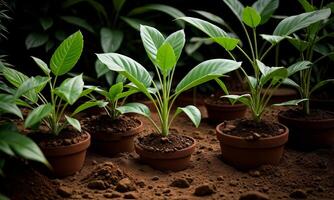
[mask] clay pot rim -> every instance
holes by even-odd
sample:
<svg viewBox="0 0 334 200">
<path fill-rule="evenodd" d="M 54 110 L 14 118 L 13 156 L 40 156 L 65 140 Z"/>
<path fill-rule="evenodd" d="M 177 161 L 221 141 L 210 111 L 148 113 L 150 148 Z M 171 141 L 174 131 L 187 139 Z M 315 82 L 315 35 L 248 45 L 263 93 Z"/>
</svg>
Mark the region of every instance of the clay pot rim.
<svg viewBox="0 0 334 200">
<path fill-rule="evenodd" d="M 288 140 L 289 131 L 288 127 L 280 123 L 275 122 L 273 123 L 278 124 L 281 126 L 285 129 L 284 133 L 281 134 L 276 136 L 273 136 L 265 138 L 261 138 L 257 140 L 251 141 L 245 140 L 244 138 L 223 133 L 220 129 L 221 126 L 225 125 L 225 121 L 216 126 L 216 131 L 217 137 L 219 141 L 220 142 L 226 145 L 233 146 L 237 146 L 241 148 L 267 148 L 279 146 L 284 145 Z M 223 137 L 226 140 L 228 141 L 223 141 Z"/>
<path fill-rule="evenodd" d="M 193 142 L 193 144 L 187 147 L 177 151 L 169 152 L 151 151 L 150 151 L 144 147 L 139 144 L 138 138 L 135 139 L 134 143 L 136 152 L 142 156 L 145 157 L 153 159 L 174 159 L 186 157 L 192 154 L 194 151 L 197 144 L 196 140 L 192 137 L 187 135 L 181 135 L 182 137 L 186 137 L 192 140 Z M 144 152 L 147 155 L 143 155 Z M 160 156 L 163 155 L 163 157 Z"/>
<path fill-rule="evenodd" d="M 282 111 L 278 113 L 278 117 L 283 119 L 286 120 L 292 121 L 296 123 L 327 123 L 334 122 L 334 117 L 330 119 L 323 119 L 319 120 L 307 119 L 293 118 L 285 116 L 284 113 L 287 111 Z M 325 111 L 328 112 L 334 115 L 334 112 L 330 111 Z"/>
</svg>

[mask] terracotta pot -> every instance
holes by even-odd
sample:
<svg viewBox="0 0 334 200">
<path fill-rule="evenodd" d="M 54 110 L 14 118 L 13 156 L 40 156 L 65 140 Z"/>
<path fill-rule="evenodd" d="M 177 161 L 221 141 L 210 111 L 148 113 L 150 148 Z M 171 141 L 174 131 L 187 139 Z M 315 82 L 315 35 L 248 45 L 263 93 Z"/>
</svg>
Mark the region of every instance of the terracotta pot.
<svg viewBox="0 0 334 200">
<path fill-rule="evenodd" d="M 247 108 L 247 106 L 243 104 L 233 104 L 235 105 L 227 104 L 219 104 L 221 105 L 210 103 L 209 99 L 205 99 L 204 103 L 207 110 L 209 120 L 212 122 L 216 123 L 217 122 L 221 122 L 227 120 L 233 120 L 239 118 L 243 118 L 245 115 Z"/>
<path fill-rule="evenodd" d="M 284 149 L 284 145 L 288 140 L 289 129 L 285 125 L 280 124 L 285 130 L 283 134 L 277 136 L 266 138 L 261 138 L 257 140 L 251 141 L 247 140 L 243 138 L 222 133 L 222 129 L 226 126 L 224 122 L 215 127 L 218 141 L 219 139 L 222 155 L 223 160 L 228 163 L 239 169 L 248 169 L 257 167 L 261 165 L 268 164 L 278 164 L 283 154 Z"/>
<path fill-rule="evenodd" d="M 185 169 L 189 166 L 191 157 L 195 150 L 196 142 L 192 137 L 188 136 L 183 136 L 193 140 L 193 144 L 190 146 L 184 149 L 172 152 L 164 153 L 166 152 L 154 152 L 144 148 L 140 145 L 138 140 L 135 140 L 135 147 L 136 153 L 140 155 L 140 159 L 145 163 L 156 169 L 163 170 L 180 171 Z"/>
<path fill-rule="evenodd" d="M 58 177 L 63 177 L 71 175 L 80 170 L 83 166 L 85 160 L 86 152 L 90 144 L 91 139 L 90 135 L 86 132 L 88 136 L 88 138 L 83 141 L 79 142 L 79 143 L 66 146 L 55 147 L 45 148 L 41 148 L 42 151 L 49 162 L 53 168 L 53 174 Z"/>
<path fill-rule="evenodd" d="M 133 152 L 134 150 L 134 137 L 138 134 L 143 131 L 143 125 L 142 121 L 138 120 L 140 123 L 140 125 L 136 127 L 125 132 L 114 134 L 101 132 L 97 132 L 92 135 L 92 145 L 95 150 L 102 155 L 112 157 L 120 153 L 129 152 Z"/>
<path fill-rule="evenodd" d="M 328 147 L 334 144 L 334 118 L 330 119 L 316 120 L 310 120 L 296 118 L 292 118 L 285 115 L 283 111 L 278 114 L 278 121 L 284 124 L 289 127 L 291 133 L 289 140 L 289 144 L 293 147 L 306 150 L 321 147 Z M 334 112 L 328 112 L 333 114 L 334 116 Z"/>
</svg>

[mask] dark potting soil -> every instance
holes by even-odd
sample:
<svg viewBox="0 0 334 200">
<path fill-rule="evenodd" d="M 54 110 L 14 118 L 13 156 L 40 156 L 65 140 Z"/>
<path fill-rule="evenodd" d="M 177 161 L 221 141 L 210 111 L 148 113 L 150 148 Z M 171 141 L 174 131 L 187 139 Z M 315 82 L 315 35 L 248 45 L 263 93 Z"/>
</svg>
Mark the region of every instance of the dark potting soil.
<svg viewBox="0 0 334 200">
<path fill-rule="evenodd" d="M 93 116 L 85 118 L 82 122 L 83 122 L 83 128 L 85 129 L 92 134 L 96 132 L 101 132 L 111 134 L 121 134 L 137 127 L 140 125 L 140 121 L 138 119 L 124 115 L 119 116 L 117 119 L 113 120 L 107 115 L 96 115 L 98 116 Z"/>
<path fill-rule="evenodd" d="M 180 135 L 175 134 L 171 134 L 166 137 L 162 136 L 161 134 L 154 133 L 144 136 L 138 137 L 138 141 L 140 146 L 150 151 L 157 152 L 161 152 L 165 153 L 172 152 L 184 149 L 192 145 L 194 142 L 193 140 L 187 137 Z"/>
<path fill-rule="evenodd" d="M 332 112 L 327 111 L 318 109 L 311 109 L 309 115 L 306 115 L 302 110 L 298 109 L 289 109 L 291 110 L 283 111 L 280 113 L 289 118 L 291 118 L 303 120 L 319 120 L 334 119 L 334 113 Z"/>
<path fill-rule="evenodd" d="M 283 126 L 279 125 L 279 124 L 266 121 L 263 120 L 259 122 L 256 122 L 252 120 L 242 119 L 238 119 L 236 120 L 226 121 L 225 124 L 225 128 L 222 129 L 223 133 L 234 136 L 242 137 L 247 139 L 254 140 L 252 139 L 266 138 L 276 136 L 281 134 L 285 131 Z"/>
<path fill-rule="evenodd" d="M 87 139 L 88 135 L 85 131 L 81 132 L 78 131 L 73 128 L 69 127 L 69 128 L 62 130 L 57 136 L 49 133 L 50 132 L 42 132 L 44 131 L 39 132 L 29 133 L 29 137 L 30 137 L 42 148 L 66 146 L 79 143 Z"/>
</svg>

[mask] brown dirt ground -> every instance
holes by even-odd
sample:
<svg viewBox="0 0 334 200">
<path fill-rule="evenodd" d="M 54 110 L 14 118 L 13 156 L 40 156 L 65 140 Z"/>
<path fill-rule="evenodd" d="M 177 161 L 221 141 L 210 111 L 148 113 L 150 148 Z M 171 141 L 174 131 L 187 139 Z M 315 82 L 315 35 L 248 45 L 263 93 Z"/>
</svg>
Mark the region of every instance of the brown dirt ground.
<svg viewBox="0 0 334 200">
<path fill-rule="evenodd" d="M 196 151 L 192 158 L 191 165 L 188 169 L 178 172 L 164 172 L 156 170 L 139 162 L 137 153 L 124 154 L 119 157 L 113 158 L 104 157 L 89 151 L 83 169 L 75 175 L 62 179 L 49 179 L 45 177 L 41 182 L 41 175 L 35 176 L 39 178 L 27 178 L 27 175 L 19 177 L 21 183 L 28 181 L 23 187 L 37 188 L 43 185 L 50 185 L 46 191 L 31 189 L 11 189 L 14 199 L 106 199 L 117 196 L 121 199 L 135 197 L 139 199 L 230 199 L 239 199 L 240 195 L 248 191 L 258 191 L 268 195 L 270 199 L 294 199 L 289 196 L 305 197 L 309 199 L 334 199 L 334 149 L 322 149 L 310 152 L 301 152 L 287 148 L 281 161 L 278 166 L 263 166 L 257 169 L 245 172 L 239 171 L 221 161 L 219 144 L 215 135 L 214 126 L 207 123 L 205 118 L 197 130 L 186 117 L 182 116 L 176 120 L 172 129 L 179 133 L 193 136 L 198 142 Z M 110 174 L 120 174 L 122 178 L 127 177 L 126 184 L 132 184 L 127 189 L 132 191 L 123 193 L 114 192 L 115 184 L 105 177 L 100 178 L 96 170 L 101 170 L 101 166 L 108 166 L 112 163 Z M 207 184 L 213 189 L 214 193 L 204 197 L 198 197 L 194 195 L 195 189 L 203 184 Z M 176 179 L 184 179 L 190 186 L 185 188 L 173 187 L 169 185 Z M 95 177 L 94 181 L 100 182 L 95 189 L 88 189 L 87 184 L 87 178 Z M 267 111 L 265 118 L 276 120 L 278 109 Z M 152 129 L 147 120 L 142 118 L 147 127 L 143 134 L 149 133 Z M 11 179 L 9 184 L 16 181 Z M 26 194 L 19 194 L 23 190 Z M 109 183 L 100 183 L 107 180 Z"/>
</svg>

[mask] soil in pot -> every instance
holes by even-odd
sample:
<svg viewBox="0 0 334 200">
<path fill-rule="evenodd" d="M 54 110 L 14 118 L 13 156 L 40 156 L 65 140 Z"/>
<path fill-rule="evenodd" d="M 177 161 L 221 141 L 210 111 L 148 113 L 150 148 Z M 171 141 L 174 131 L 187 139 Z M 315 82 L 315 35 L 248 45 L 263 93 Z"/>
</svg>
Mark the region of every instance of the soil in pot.
<svg viewBox="0 0 334 200">
<path fill-rule="evenodd" d="M 188 136 L 181 135 L 175 134 L 171 134 L 165 137 L 160 134 L 153 133 L 145 136 L 138 137 L 135 143 L 135 147 L 136 151 L 140 156 L 140 158 L 143 162 L 148 164 L 154 168 L 161 170 L 167 170 L 178 171 L 186 169 L 189 166 L 192 153 L 195 151 L 195 147 L 196 143 L 192 137 Z"/>
<path fill-rule="evenodd" d="M 243 104 L 237 103 L 233 105 L 226 99 L 224 98 L 220 98 L 219 96 L 215 95 L 205 99 L 205 105 L 208 115 L 208 122 L 213 123 L 218 123 L 227 120 L 232 120 L 244 117 L 246 112 L 247 108 L 248 107 Z"/>
<path fill-rule="evenodd" d="M 86 151 L 90 144 L 90 135 L 86 132 L 79 132 L 72 128 L 67 128 L 69 129 L 65 129 L 56 136 L 52 135 L 52 134 L 41 131 L 37 133 L 30 134 L 33 139 L 39 146 L 49 162 L 53 168 L 53 174 L 57 177 L 63 177 L 68 176 L 73 174 L 81 169 L 85 161 Z"/>
<path fill-rule="evenodd" d="M 297 109 L 292 109 L 280 112 L 278 116 L 278 120 L 282 123 L 289 127 L 291 133 L 289 140 L 289 145 L 292 147 L 303 150 L 312 150 L 316 148 L 327 147 L 331 147 L 334 143 L 334 112 L 322 110 L 317 109 L 311 110 L 309 115 L 305 115 L 301 110 Z"/>
<path fill-rule="evenodd" d="M 256 123 L 254 120 L 238 119 L 237 120 L 227 121 L 219 124 L 216 128 L 217 137 L 220 143 L 223 160 L 239 169 L 248 169 L 257 167 L 266 164 L 278 164 L 283 154 L 284 146 L 288 139 L 288 128 L 281 124 L 264 121 Z"/>
<path fill-rule="evenodd" d="M 96 116 L 86 117 L 83 121 L 83 127 L 91 133 L 92 137 L 92 147 L 99 153 L 111 157 L 121 153 L 134 151 L 134 137 L 138 134 L 143 131 L 143 123 L 135 117 L 131 117 L 124 115 L 122 115 L 113 121 L 108 115 L 98 115 Z"/>
</svg>

